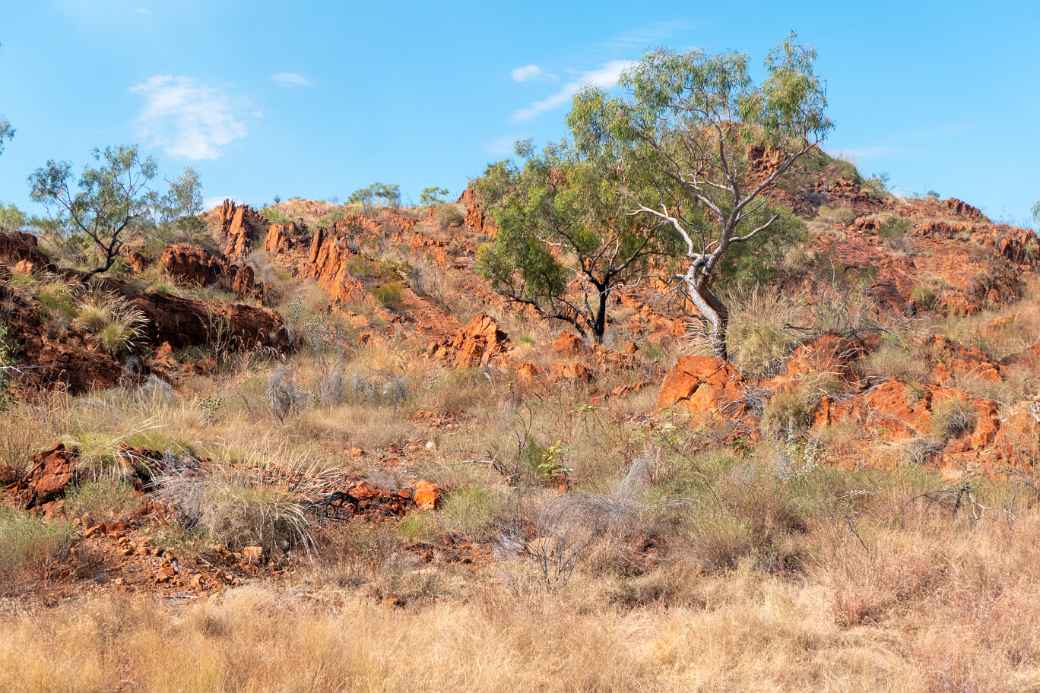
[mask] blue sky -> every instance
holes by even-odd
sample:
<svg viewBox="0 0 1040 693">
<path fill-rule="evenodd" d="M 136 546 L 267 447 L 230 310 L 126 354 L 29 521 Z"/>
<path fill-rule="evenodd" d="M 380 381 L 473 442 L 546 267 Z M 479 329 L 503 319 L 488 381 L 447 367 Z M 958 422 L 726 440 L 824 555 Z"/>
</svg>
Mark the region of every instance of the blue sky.
<svg viewBox="0 0 1040 693">
<path fill-rule="evenodd" d="M 50 157 L 82 164 L 92 146 L 137 142 L 156 156 L 167 178 L 189 165 L 201 172 L 207 200 L 228 196 L 260 205 L 275 197 L 344 198 L 353 190 L 374 181 L 399 183 L 407 201 L 428 185 L 442 185 L 457 193 L 492 160 L 508 154 L 512 140 L 528 136 L 541 143 L 562 136 L 570 95 L 583 83 L 610 86 L 625 64 L 656 46 L 746 51 L 756 63 L 792 28 L 819 51 L 818 71 L 826 80 L 836 130 L 826 148 L 849 155 L 866 175 L 886 171 L 898 193 L 933 191 L 971 201 L 999 220 L 1029 225 L 1031 206 L 1040 193 L 1040 3 L 1021 1 L 725 3 L 655 2 L 650 9 L 633 2 L 386 3 L 189 0 L 29 0 L 9 3 L 0 16 L 0 113 L 18 129 L 0 160 L 0 200 L 30 208 L 26 176 Z"/>
</svg>

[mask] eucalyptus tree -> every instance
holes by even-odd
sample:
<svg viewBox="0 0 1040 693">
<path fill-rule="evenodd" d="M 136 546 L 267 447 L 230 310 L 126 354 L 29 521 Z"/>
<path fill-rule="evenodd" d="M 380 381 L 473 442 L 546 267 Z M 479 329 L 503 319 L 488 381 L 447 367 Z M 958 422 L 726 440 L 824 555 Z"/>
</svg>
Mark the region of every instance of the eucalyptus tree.
<svg viewBox="0 0 1040 693">
<path fill-rule="evenodd" d="M 680 276 L 694 305 L 709 324 L 713 350 L 722 359 L 728 358 L 726 341 L 729 313 L 713 286 L 729 257 L 742 246 L 752 246 L 783 226 L 783 213 L 771 209 L 767 195 L 791 172 L 798 161 L 815 150 L 831 129 L 823 83 L 814 71 L 815 52 L 797 43 L 794 33 L 766 57 L 764 79 L 756 84 L 744 54 L 709 55 L 699 51 L 680 53 L 660 51 L 649 54 L 619 80 L 624 94 L 614 98 L 599 90 L 588 90 L 577 95 L 568 120 L 579 151 L 611 152 L 620 163 L 623 190 L 630 201 L 628 215 L 654 221 L 660 229 L 680 239 L 685 249 L 685 272 Z"/>
<path fill-rule="evenodd" d="M 494 217 L 498 230 L 492 242 L 480 249 L 478 267 L 498 292 L 517 303 L 528 305 L 543 317 L 569 323 L 580 333 L 601 342 L 607 330 L 609 299 L 616 288 L 643 273 L 651 256 L 675 252 L 673 240 L 657 232 L 654 224 L 628 214 L 627 202 L 621 191 L 620 164 L 609 151 L 588 147 L 580 151 L 565 142 L 548 146 L 537 153 L 528 141 L 517 145 L 518 162 L 507 160 L 491 164 L 476 184 L 477 194 Z"/>
<path fill-rule="evenodd" d="M 135 145 L 93 150 L 92 155 L 95 165 L 87 165 L 77 181 L 73 176 L 71 164 L 52 160 L 29 176 L 32 200 L 45 204 L 56 224 L 74 234 L 81 234 L 90 240 L 100 255 L 99 264 L 88 272 L 88 278 L 108 271 L 114 264 L 127 238 L 135 232 L 142 231 L 153 224 L 153 215 L 159 200 L 149 185 L 158 172 L 153 158 L 142 156 Z"/>
</svg>

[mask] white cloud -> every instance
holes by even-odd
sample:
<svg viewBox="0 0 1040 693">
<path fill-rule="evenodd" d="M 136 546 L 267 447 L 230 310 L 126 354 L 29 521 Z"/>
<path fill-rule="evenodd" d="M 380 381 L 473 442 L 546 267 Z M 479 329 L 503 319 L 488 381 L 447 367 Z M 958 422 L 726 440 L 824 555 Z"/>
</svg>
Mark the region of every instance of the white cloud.
<svg viewBox="0 0 1040 693">
<path fill-rule="evenodd" d="M 271 76 L 272 81 L 279 86 L 284 87 L 308 87 L 312 86 L 312 82 L 305 76 L 301 74 L 292 72 L 278 72 Z"/>
<path fill-rule="evenodd" d="M 513 81 L 520 83 L 535 79 L 543 75 L 545 71 L 539 66 L 534 64 L 530 64 L 515 68 L 511 72 L 511 77 Z"/>
<path fill-rule="evenodd" d="M 144 96 L 145 102 L 136 122 L 138 136 L 149 146 L 158 147 L 170 156 L 195 160 L 206 160 L 220 157 L 225 146 L 247 135 L 247 125 L 236 113 L 231 98 L 217 89 L 203 84 L 192 78 L 183 76 L 156 75 L 131 87 L 131 91 Z"/>
<path fill-rule="evenodd" d="M 559 90 L 548 96 L 514 112 L 513 121 L 525 121 L 530 120 L 545 112 L 555 109 L 564 105 L 583 89 L 589 87 L 608 89 L 616 85 L 622 73 L 626 70 L 636 65 L 636 61 L 626 60 L 613 60 L 606 63 L 599 68 L 582 74 L 574 80 L 562 86 Z"/>
<path fill-rule="evenodd" d="M 626 31 L 613 37 L 604 43 L 605 47 L 614 50 L 632 51 L 637 50 L 641 51 L 653 47 L 665 40 L 682 31 L 689 29 L 690 24 L 687 20 L 677 19 L 676 20 L 658 21 Z"/>
</svg>

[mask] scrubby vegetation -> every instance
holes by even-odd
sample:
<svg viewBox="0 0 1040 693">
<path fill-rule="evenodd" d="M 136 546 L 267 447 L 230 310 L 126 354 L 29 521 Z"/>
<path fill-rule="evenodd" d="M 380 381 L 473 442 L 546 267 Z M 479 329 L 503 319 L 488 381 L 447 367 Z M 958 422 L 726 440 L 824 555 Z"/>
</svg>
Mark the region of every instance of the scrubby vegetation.
<svg viewBox="0 0 1040 693">
<path fill-rule="evenodd" d="M 811 52 L 791 40 L 769 58 L 763 83 L 754 83 L 743 56 L 654 53 L 622 80 L 623 96 L 584 91 L 575 100 L 570 141 L 491 165 L 455 205 L 441 187 L 424 190 L 417 208 L 402 207 L 397 185 L 372 184 L 341 205 L 293 198 L 259 210 L 228 204 L 200 219 L 197 175 L 184 174 L 161 205 L 149 194 L 146 225 L 130 209 L 92 211 L 113 224 L 97 240 L 74 230 L 76 206 L 58 216 L 63 228 L 40 243 L 12 232 L 0 241 L 0 598 L 0 690 L 900 690 L 1027 690 L 1040 678 L 1040 550 L 1034 536 L 1040 525 L 1040 280 L 1030 232 L 992 223 L 960 200 L 902 199 L 814 145 L 830 130 Z M 111 150 L 78 194 L 90 196 L 129 169 L 152 170 L 134 151 Z M 34 176 L 39 194 L 58 204 L 70 194 L 68 168 L 55 163 Z"/>
</svg>

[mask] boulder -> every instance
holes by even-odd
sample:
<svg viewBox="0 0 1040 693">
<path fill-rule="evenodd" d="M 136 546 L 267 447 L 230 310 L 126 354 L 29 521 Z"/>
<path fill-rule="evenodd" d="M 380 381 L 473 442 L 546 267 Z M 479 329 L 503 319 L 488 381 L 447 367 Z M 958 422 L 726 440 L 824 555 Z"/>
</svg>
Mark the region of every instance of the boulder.
<svg viewBox="0 0 1040 693">
<path fill-rule="evenodd" d="M 59 443 L 55 447 L 36 454 L 32 459 L 33 465 L 23 482 L 24 489 L 29 496 L 24 508 L 29 509 L 40 506 L 63 497 L 68 486 L 76 480 L 79 453 L 73 450 L 67 450 L 63 444 Z"/>
<path fill-rule="evenodd" d="M 0 233 L 0 264 L 12 267 L 24 262 L 33 268 L 40 269 L 50 265 L 49 260 L 45 254 L 39 249 L 37 237 L 31 234 L 18 232 Z"/>
<path fill-rule="evenodd" d="M 453 336 L 431 344 L 427 351 L 429 357 L 446 362 L 456 368 L 466 368 L 480 366 L 487 366 L 492 359 L 508 350 L 509 346 L 509 339 L 505 332 L 500 329 L 497 322 L 487 314 L 479 314 Z"/>
<path fill-rule="evenodd" d="M 681 358 L 673 369 L 667 374 L 659 392 L 656 406 L 659 411 L 671 406 L 680 405 L 689 412 L 695 424 L 703 424 L 714 418 L 742 416 L 747 409 L 743 403 L 744 387 L 740 374 L 731 364 L 716 357 L 695 355 Z"/>
<path fill-rule="evenodd" d="M 416 484 L 413 490 L 413 500 L 417 508 L 422 509 L 432 509 L 436 507 L 440 500 L 441 492 L 440 488 L 432 482 L 424 480 L 420 480 Z"/>
<path fill-rule="evenodd" d="M 226 258 L 212 254 L 203 247 L 186 244 L 174 244 L 166 247 L 160 258 L 160 264 L 168 275 L 180 284 L 192 284 L 200 286 L 215 286 L 235 294 L 242 298 L 255 298 L 262 301 L 264 294 L 264 286 L 255 281 L 253 268 L 246 264 L 235 264 L 228 262 Z"/>
<path fill-rule="evenodd" d="M 585 345 L 582 339 L 573 333 L 569 332 L 563 332 L 552 344 L 552 349 L 556 354 L 568 356 L 576 356 L 585 350 Z"/>
</svg>

